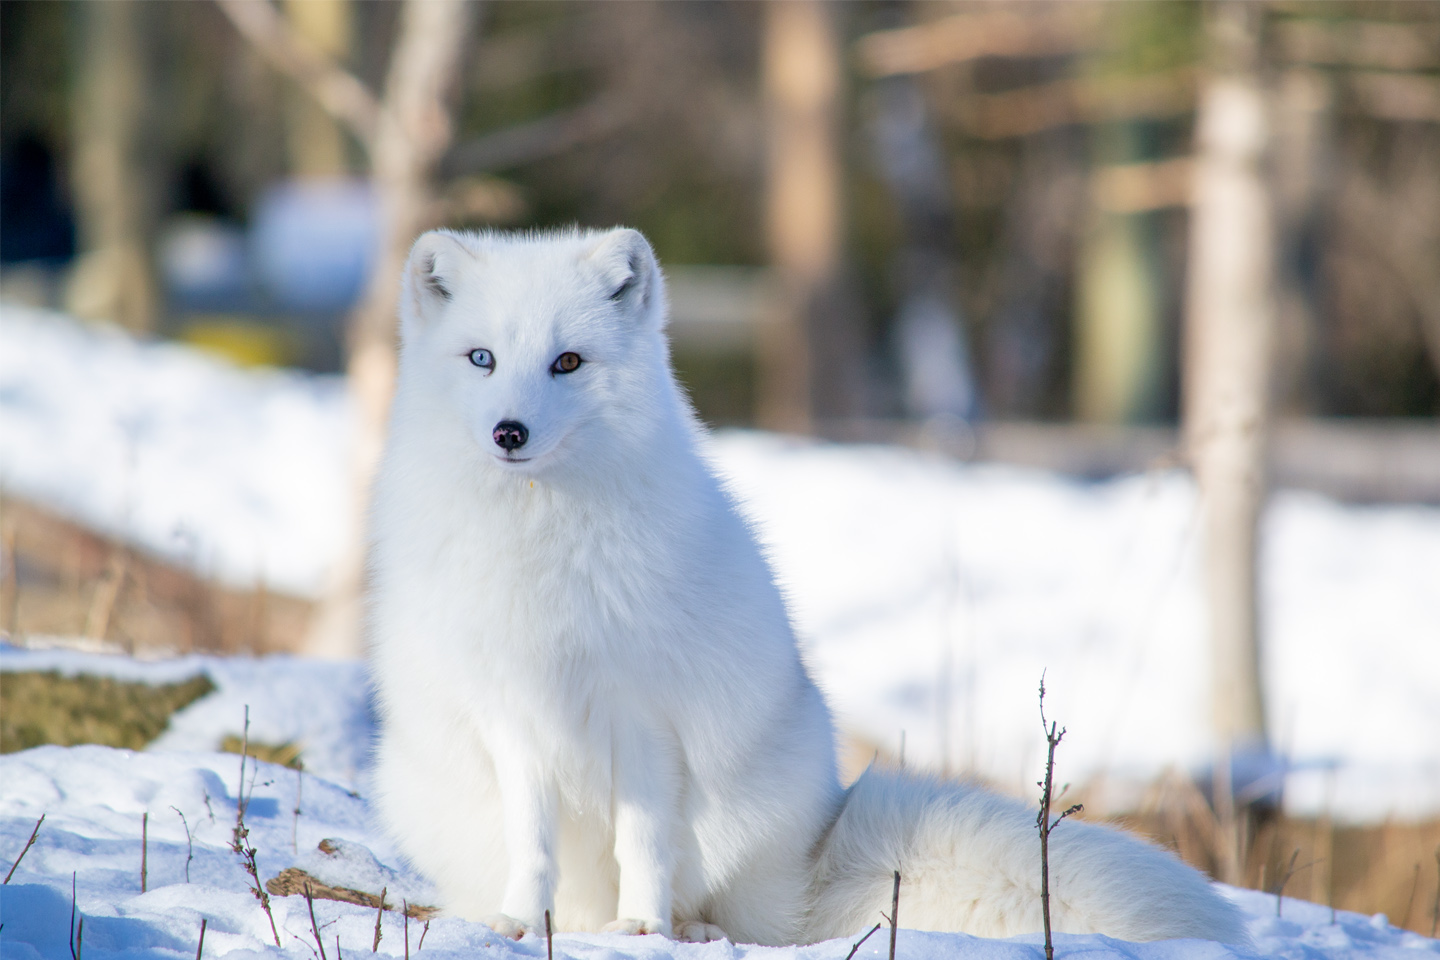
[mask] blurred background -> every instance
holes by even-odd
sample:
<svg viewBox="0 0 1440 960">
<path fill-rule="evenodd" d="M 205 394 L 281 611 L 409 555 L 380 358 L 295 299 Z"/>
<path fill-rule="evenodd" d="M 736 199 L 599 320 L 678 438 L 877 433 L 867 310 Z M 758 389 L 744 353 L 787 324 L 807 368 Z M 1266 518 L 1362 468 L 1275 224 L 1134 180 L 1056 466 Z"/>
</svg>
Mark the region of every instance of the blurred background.
<svg viewBox="0 0 1440 960">
<path fill-rule="evenodd" d="M 415 144 L 426 225 L 515 228 L 626 223 L 644 230 L 673 277 L 677 365 L 709 423 L 800 425 L 823 432 L 857 430 L 855 421 L 952 415 L 969 421 L 1160 426 L 1178 421 L 1197 104 L 1212 38 L 1198 3 L 842 4 L 813 17 L 754 4 L 510 3 L 474 10 L 451 63 L 436 66 L 432 140 Z M 375 116 L 407 83 L 392 61 L 405 29 L 400 3 L 283 2 L 256 19 L 241 3 L 84 3 L 3 2 L 3 278 L 6 296 L 206 346 L 238 359 L 335 371 L 346 365 L 346 326 L 374 269 L 383 195 Z M 1440 411 L 1440 86 L 1440 14 L 1432 3 L 1266 4 L 1251 11 L 1253 72 L 1265 95 L 1264 187 L 1273 206 L 1274 408 L 1285 417 L 1430 418 Z M 798 280 L 830 298 L 808 325 L 784 315 Z"/>
<path fill-rule="evenodd" d="M 907 446 L 949 464 L 1009 464 L 1087 482 L 1187 469 L 1200 491 L 1192 514 L 1204 655 L 1211 772 L 1152 794 L 1143 826 L 1228 880 L 1273 887 L 1295 847 L 1313 864 L 1306 890 L 1431 931 L 1438 801 L 1402 825 L 1387 814 L 1340 841 L 1327 810 L 1276 821 L 1275 757 L 1288 751 L 1264 682 L 1266 607 L 1258 581 L 1269 490 L 1308 490 L 1406 530 L 1435 529 L 1440 464 L 1440 4 L 1382 2 L 564 2 L 0 0 L 0 367 L 0 528 L 6 561 L 0 615 L 12 644 L 48 637 L 130 652 L 358 653 L 359 519 L 393 377 L 395 284 L 406 249 L 423 229 L 634 225 L 650 238 L 669 277 L 675 367 L 705 422 L 840 443 Z M 1432 538 L 1414 555 L 1374 548 L 1412 579 L 1397 669 L 1423 675 L 1440 648 L 1440 567 Z M 156 477 L 141 454 L 166 417 L 198 409 L 190 382 L 228 385 L 224 411 L 197 416 L 187 452 Z M 206 457 L 228 475 L 264 472 L 240 499 L 209 501 L 174 480 Z M 279 546 L 235 566 L 205 524 L 274 525 Z M 288 512 L 244 513 L 294 475 L 321 491 Z M 246 443 L 197 455 L 203 436 L 251 436 L 282 445 L 269 461 Z M 62 381 L 95 405 L 63 415 L 35 398 Z M 147 514 L 146 496 L 190 504 L 194 515 Z M 141 357 L 218 357 L 180 373 Z M 1421 791 L 1440 798 L 1440 768 L 1430 756 Z M 239 408 L 258 412 L 238 434 L 219 430 Z M 948 732 L 923 750 L 949 771 Z M 896 755 L 872 730 L 856 750 Z M 65 461 L 62 433 L 82 451 Z"/>
</svg>

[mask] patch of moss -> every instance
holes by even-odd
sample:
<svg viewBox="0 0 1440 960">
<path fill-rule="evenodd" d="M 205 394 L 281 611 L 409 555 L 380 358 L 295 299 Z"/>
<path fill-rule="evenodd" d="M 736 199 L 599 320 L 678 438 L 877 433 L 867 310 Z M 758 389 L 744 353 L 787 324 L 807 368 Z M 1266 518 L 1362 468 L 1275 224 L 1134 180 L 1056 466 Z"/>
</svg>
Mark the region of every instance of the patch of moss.
<svg viewBox="0 0 1440 960">
<path fill-rule="evenodd" d="M 202 674 L 181 682 L 157 686 L 92 675 L 65 676 L 57 672 L 4 672 L 0 672 L 0 753 L 9 753 L 45 744 L 70 745 L 88 743 L 140 750 L 164 731 L 173 713 L 216 689 L 209 677 Z"/>
</svg>

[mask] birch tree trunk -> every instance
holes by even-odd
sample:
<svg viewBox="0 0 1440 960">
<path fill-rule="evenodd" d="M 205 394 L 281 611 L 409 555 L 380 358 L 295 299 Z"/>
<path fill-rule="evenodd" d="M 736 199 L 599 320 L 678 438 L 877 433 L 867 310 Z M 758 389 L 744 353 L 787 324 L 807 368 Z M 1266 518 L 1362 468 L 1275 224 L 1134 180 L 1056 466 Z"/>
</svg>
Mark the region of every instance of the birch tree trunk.
<svg viewBox="0 0 1440 960">
<path fill-rule="evenodd" d="M 1262 168 L 1266 144 L 1265 104 L 1258 72 L 1259 5 L 1226 0 L 1209 10 L 1210 69 L 1202 85 L 1197 122 L 1197 151 L 1189 255 L 1185 374 L 1185 433 L 1201 499 L 1206 607 L 1213 673 L 1212 688 L 1214 730 L 1218 749 L 1216 796 L 1222 815 L 1234 806 L 1233 757 L 1264 755 L 1267 741 L 1260 670 L 1260 642 L 1257 609 L 1257 531 L 1266 493 L 1265 464 L 1274 314 L 1274 235 Z M 1244 814 L 1240 835 L 1232 838 L 1222 880 L 1239 880 Z"/>
<path fill-rule="evenodd" d="M 82 24 L 82 63 L 75 104 L 75 162 L 72 180 L 76 199 L 81 252 L 69 292 L 67 308 L 81 317 L 114 322 L 136 333 L 148 332 L 154 325 L 156 298 L 148 248 L 149 205 L 153 194 L 141 157 L 145 70 L 140 5 L 132 0 L 115 0 L 111 2 L 82 4 L 77 9 Z"/>
<path fill-rule="evenodd" d="M 284 110 L 286 137 L 292 176 L 328 178 L 345 176 L 349 170 L 345 134 L 341 124 L 305 90 L 286 90 Z M 297 33 L 336 62 L 345 62 L 352 46 L 351 0 L 286 0 L 283 10 Z"/>
<path fill-rule="evenodd" d="M 411 245 L 419 233 L 439 225 L 433 175 L 453 136 L 448 100 L 458 78 L 475 17 L 475 6 L 469 3 L 408 0 L 401 11 L 401 24 L 370 149 L 373 184 L 379 205 L 382 226 L 369 286 L 351 321 L 347 377 L 358 415 L 353 469 L 354 501 L 359 511 L 352 526 L 352 536 L 305 642 L 306 654 L 347 658 L 361 654 L 361 601 L 365 522 L 371 482 L 381 453 L 396 369 L 396 315 L 400 273 Z"/>
<path fill-rule="evenodd" d="M 759 422 L 767 428 L 806 433 L 812 426 L 817 370 L 813 336 L 827 301 L 833 301 L 840 263 L 841 218 L 838 113 L 840 86 L 840 52 L 833 12 L 826 0 L 772 0 L 766 4 L 762 77 L 766 99 L 768 162 L 767 230 L 772 257 L 782 286 L 783 308 L 760 332 L 757 410 Z"/>
</svg>

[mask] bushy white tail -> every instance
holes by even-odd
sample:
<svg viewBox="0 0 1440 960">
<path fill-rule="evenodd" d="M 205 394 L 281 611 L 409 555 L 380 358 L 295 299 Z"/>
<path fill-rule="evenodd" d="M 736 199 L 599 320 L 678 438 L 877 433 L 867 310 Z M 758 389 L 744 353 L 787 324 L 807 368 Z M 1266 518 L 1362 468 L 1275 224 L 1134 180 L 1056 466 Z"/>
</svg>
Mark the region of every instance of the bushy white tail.
<svg viewBox="0 0 1440 960">
<path fill-rule="evenodd" d="M 871 769 L 850 788 L 838 818 L 820 845 L 808 939 L 812 941 L 847 936 L 873 925 L 890 905 L 894 870 L 901 871 L 900 922 L 903 927 L 1001 938 L 1042 930 L 1039 843 L 1035 811 L 1015 801 L 975 787 Z M 1239 945 L 1248 941 L 1240 910 L 1213 889 L 1202 875 L 1165 851 L 1115 829 L 1068 820 L 1051 836 L 1049 857 L 1052 925 L 1057 932 L 1096 933 L 1133 941 L 1201 937 Z"/>
</svg>

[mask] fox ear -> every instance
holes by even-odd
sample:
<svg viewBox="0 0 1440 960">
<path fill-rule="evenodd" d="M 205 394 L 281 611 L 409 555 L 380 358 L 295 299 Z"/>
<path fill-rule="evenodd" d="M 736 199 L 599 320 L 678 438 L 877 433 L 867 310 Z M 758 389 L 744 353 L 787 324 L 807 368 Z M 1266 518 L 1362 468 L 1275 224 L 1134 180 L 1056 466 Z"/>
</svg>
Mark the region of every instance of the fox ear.
<svg viewBox="0 0 1440 960">
<path fill-rule="evenodd" d="M 604 235 L 585 258 L 597 267 L 605 284 L 605 296 L 640 322 L 658 327 L 665 322 L 665 302 L 663 278 L 651 246 L 641 233 L 633 229 L 617 228 Z"/>
<path fill-rule="evenodd" d="M 444 232 L 432 231 L 424 234 L 417 239 L 408 258 L 404 274 L 401 308 L 402 333 L 406 334 L 433 321 L 441 310 L 453 297 L 458 273 L 464 264 L 476 258 L 455 236 Z"/>
</svg>

